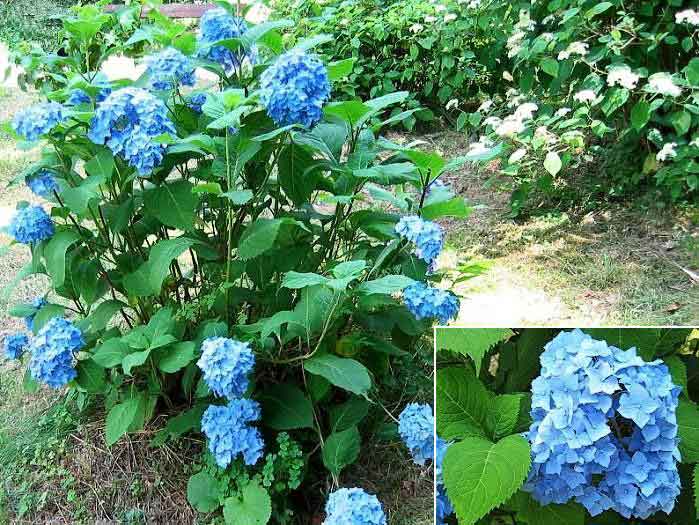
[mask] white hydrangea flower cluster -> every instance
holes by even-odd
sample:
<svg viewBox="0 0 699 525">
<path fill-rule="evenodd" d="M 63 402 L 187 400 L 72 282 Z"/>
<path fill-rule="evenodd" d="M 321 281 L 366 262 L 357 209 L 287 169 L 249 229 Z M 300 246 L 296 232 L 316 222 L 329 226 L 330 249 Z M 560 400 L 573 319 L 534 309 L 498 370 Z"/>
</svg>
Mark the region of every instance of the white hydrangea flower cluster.
<svg viewBox="0 0 699 525">
<path fill-rule="evenodd" d="M 663 162 L 670 158 L 673 158 L 677 156 L 676 148 L 678 144 L 674 143 L 668 143 L 664 144 L 661 150 L 656 154 L 656 158 L 659 162 Z"/>
<path fill-rule="evenodd" d="M 608 72 L 607 79 L 608 86 L 613 86 L 618 85 L 630 90 L 635 89 L 638 83 L 640 76 L 633 72 L 630 67 L 624 65 L 611 67 Z"/>
<path fill-rule="evenodd" d="M 586 90 L 582 90 L 576 93 L 573 97 L 574 100 L 580 103 L 584 103 L 593 102 L 597 97 L 596 93 L 593 90 L 587 89 Z"/>
<path fill-rule="evenodd" d="M 567 59 L 572 55 L 586 56 L 589 52 L 589 45 L 586 43 L 576 41 L 569 44 L 567 48 L 558 54 L 558 60 L 563 60 Z"/>
<path fill-rule="evenodd" d="M 666 96 L 677 97 L 682 94 L 682 88 L 676 85 L 671 75 L 667 73 L 662 72 L 656 73 L 650 76 L 648 80 L 648 90 L 654 93 L 662 94 Z"/>
<path fill-rule="evenodd" d="M 699 26 L 699 11 L 689 9 L 678 12 L 675 16 L 676 23 L 686 23 L 690 25 Z"/>
</svg>

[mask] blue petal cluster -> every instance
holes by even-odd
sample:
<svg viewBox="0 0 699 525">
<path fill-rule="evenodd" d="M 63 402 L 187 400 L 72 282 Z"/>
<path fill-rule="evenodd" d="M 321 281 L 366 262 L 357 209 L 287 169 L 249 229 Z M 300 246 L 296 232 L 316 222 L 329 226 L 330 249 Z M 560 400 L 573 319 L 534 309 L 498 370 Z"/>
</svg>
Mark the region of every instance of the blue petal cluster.
<svg viewBox="0 0 699 525">
<path fill-rule="evenodd" d="M 403 299 L 406 306 L 417 319 L 438 319 L 441 324 L 446 324 L 451 320 L 457 317 L 459 310 L 459 300 L 454 294 L 448 291 L 437 288 L 431 287 L 421 282 L 417 282 L 404 289 L 403 294 Z"/>
<path fill-rule="evenodd" d="M 264 443 L 258 429 L 248 425 L 250 422 L 260 420 L 261 410 L 259 404 L 253 400 L 247 399 L 231 400 L 227 406 L 210 405 L 203 414 L 201 422 L 202 430 L 207 437 L 209 449 L 219 467 L 225 468 L 239 455 L 243 456 L 245 464 L 254 465 L 263 454 Z"/>
<path fill-rule="evenodd" d="M 154 140 L 157 136 L 167 133 L 176 134 L 175 127 L 168 117 L 166 105 L 144 89 L 129 87 L 112 92 L 96 109 L 88 135 L 91 141 L 97 144 L 106 144 L 111 151 L 122 158 L 142 175 L 147 175 L 160 164 L 164 156 L 165 146 Z"/>
<path fill-rule="evenodd" d="M 49 238 L 53 236 L 55 230 L 54 225 L 51 219 L 41 206 L 35 205 L 31 205 L 20 209 L 16 212 L 8 228 L 9 234 L 17 241 L 24 244 L 33 244 Z"/>
<path fill-rule="evenodd" d="M 330 84 L 325 66 L 318 58 L 299 50 L 292 50 L 280 56 L 261 76 L 261 100 L 269 116 L 277 125 L 282 126 L 294 124 L 311 127 L 322 118 L 322 108 L 329 98 L 330 94 Z"/>
<path fill-rule="evenodd" d="M 88 93 L 81 89 L 73 89 L 70 93 L 69 97 L 66 102 L 66 105 L 76 106 L 82 104 L 88 104 L 92 101 Z"/>
<path fill-rule="evenodd" d="M 446 517 L 454 513 L 454 508 L 447 495 L 442 476 L 442 466 L 445 454 L 450 444 L 437 436 L 436 451 L 436 459 L 435 463 L 437 490 L 436 499 L 436 511 L 437 525 L 444 525 Z"/>
<path fill-rule="evenodd" d="M 29 349 L 32 355 L 29 365 L 30 373 L 34 379 L 41 381 L 54 388 L 60 388 L 76 377 L 77 373 L 73 365 L 75 353 L 83 347 L 85 343 L 80 330 L 64 317 L 54 317 L 46 323 L 32 341 Z"/>
<path fill-rule="evenodd" d="M 32 305 L 35 309 L 34 313 L 24 318 L 25 324 L 28 330 L 33 331 L 33 322 L 37 312 L 42 308 L 48 304 L 48 302 L 43 295 L 34 299 Z"/>
<path fill-rule="evenodd" d="M 326 503 L 325 509 L 327 516 L 322 525 L 386 525 L 386 518 L 380 502 L 375 495 L 366 493 L 362 488 L 342 488 L 330 494 Z"/>
<path fill-rule="evenodd" d="M 19 359 L 23 354 L 27 345 L 29 344 L 29 340 L 26 334 L 20 333 L 16 333 L 5 336 L 3 343 L 6 356 L 10 359 Z"/>
<path fill-rule="evenodd" d="M 188 106 L 197 113 L 202 113 L 202 106 L 206 103 L 207 97 L 206 93 L 202 92 L 198 92 L 191 95 L 188 102 Z"/>
<path fill-rule="evenodd" d="M 668 368 L 660 360 L 645 362 L 636 353 L 635 349 L 624 351 L 592 338 L 579 330 L 561 333 L 546 346 L 541 358 L 541 375 L 532 382 L 532 424 L 528 436 L 532 446 L 532 469 L 525 487 L 543 505 L 551 503 L 561 504 L 573 499 L 583 504 L 593 517 L 611 508 L 627 518 L 635 517 L 644 519 L 659 511 L 670 513 L 680 492 L 680 481 L 677 469 L 679 458 L 676 413 L 680 388 L 673 384 Z"/>
<path fill-rule="evenodd" d="M 216 395 L 230 399 L 241 397 L 246 391 L 248 387 L 248 374 L 254 369 L 255 357 L 249 344 L 231 339 L 220 337 L 209 337 L 202 344 L 202 354 L 197 364 L 202 371 L 205 382 Z"/>
<path fill-rule="evenodd" d="M 424 220 L 417 216 L 406 216 L 401 218 L 395 227 L 395 231 L 403 238 L 409 241 L 415 245 L 415 255 L 431 265 L 438 257 L 443 247 L 443 235 L 441 227 L 437 224 L 433 222 Z"/>
<path fill-rule="evenodd" d="M 193 86 L 195 83 L 195 69 L 194 65 L 190 59 L 177 49 L 171 47 L 163 50 L 155 54 L 147 56 L 145 60 L 147 74 L 150 75 L 150 88 L 156 90 L 168 90 L 175 89 L 178 85 Z"/>
<path fill-rule="evenodd" d="M 54 127 L 63 122 L 67 118 L 63 106 L 55 102 L 47 102 L 31 106 L 17 113 L 13 120 L 13 128 L 16 133 L 23 137 L 28 141 L 37 141 L 41 136 L 50 132 Z"/>
<path fill-rule="evenodd" d="M 228 74 L 240 69 L 246 58 L 253 64 L 257 61 L 257 51 L 254 47 L 247 53 L 242 50 L 234 51 L 220 45 L 214 46 L 210 45 L 220 41 L 240 37 L 247 29 L 247 23 L 241 18 L 235 17 L 222 8 L 215 8 L 205 12 L 200 20 L 200 27 L 198 41 L 201 49 L 199 55 L 220 64 L 224 70 Z"/>
<path fill-rule="evenodd" d="M 399 432 L 408 449 L 410 450 L 415 463 L 420 465 L 424 465 L 427 459 L 434 459 L 434 418 L 431 406 L 425 404 L 409 403 L 401 413 L 399 417 Z"/>
<path fill-rule="evenodd" d="M 46 170 L 41 170 L 26 180 L 27 185 L 33 193 L 40 197 L 47 198 L 51 197 L 54 191 L 58 191 L 59 187 L 52 174 Z"/>
</svg>

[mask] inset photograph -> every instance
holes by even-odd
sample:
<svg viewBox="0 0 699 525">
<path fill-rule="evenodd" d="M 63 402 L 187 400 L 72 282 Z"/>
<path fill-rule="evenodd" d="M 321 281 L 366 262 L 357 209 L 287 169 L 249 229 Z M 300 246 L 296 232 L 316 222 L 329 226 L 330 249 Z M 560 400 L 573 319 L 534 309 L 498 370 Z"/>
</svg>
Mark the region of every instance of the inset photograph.
<svg viewBox="0 0 699 525">
<path fill-rule="evenodd" d="M 440 525 L 632 525 L 640 524 L 691 525 L 699 520 L 699 330 L 682 328 L 596 328 L 586 329 L 510 328 L 436 328 L 435 342 L 437 354 L 436 392 L 437 470 L 436 523 Z"/>
</svg>

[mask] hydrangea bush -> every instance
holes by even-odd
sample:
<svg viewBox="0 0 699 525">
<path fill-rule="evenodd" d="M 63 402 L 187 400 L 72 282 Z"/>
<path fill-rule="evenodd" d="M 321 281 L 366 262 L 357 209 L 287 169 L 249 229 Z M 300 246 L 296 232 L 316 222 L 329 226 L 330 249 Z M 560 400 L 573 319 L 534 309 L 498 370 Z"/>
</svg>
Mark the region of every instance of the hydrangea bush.
<svg viewBox="0 0 699 525">
<path fill-rule="evenodd" d="M 614 196 L 643 187 L 660 187 L 671 199 L 684 200 L 694 197 L 698 189 L 699 130 L 696 107 L 699 72 L 697 25 L 699 6 L 696 2 L 642 2 L 570 0 L 552 0 L 540 2 L 519 2 L 519 19 L 514 25 L 506 45 L 507 53 L 494 73 L 502 76 L 506 82 L 503 89 L 488 96 L 476 110 L 468 109 L 459 114 L 459 125 L 501 146 L 501 173 L 515 182 L 513 208 L 517 213 L 531 193 L 560 195 L 570 175 L 577 172 L 591 172 L 595 162 L 601 166 L 601 185 L 607 196 Z M 524 118 L 516 112 L 525 104 L 536 104 L 536 111 Z"/>
<path fill-rule="evenodd" d="M 6 126 L 25 146 L 39 149 L 38 161 L 20 175 L 43 204 L 20 203 L 8 231 L 14 242 L 26 245 L 33 258 L 16 279 L 42 273 L 51 279 L 51 289 L 32 303 L 14 306 L 11 313 L 25 319 L 31 338 L 7 337 L 6 355 L 28 362 L 27 384 L 64 388 L 84 406 L 92 397 L 104 403 L 106 446 L 166 418 L 153 443 L 155 447 L 189 432 L 199 434 L 206 452 L 202 469 L 191 477 L 187 495 L 195 509 L 208 513 L 221 508 L 226 522 L 307 523 L 326 509 L 326 524 L 386 524 L 382 503 L 362 489 L 343 486 L 345 469 L 358 459 L 366 433 L 405 438 L 405 450 L 423 464 L 432 457 L 431 409 L 424 408 L 410 418 L 387 425 L 381 396 L 406 366 L 414 368 L 432 357 L 425 341 L 435 321 L 447 322 L 458 314 L 458 299 L 447 287 L 459 277 L 459 270 L 440 270 L 436 262 L 444 242 L 437 218 L 466 216 L 471 209 L 438 179 L 470 158 L 448 160 L 381 136 L 381 128 L 410 114 L 387 115 L 408 98 L 404 92 L 369 100 L 333 101 L 333 83 L 351 73 L 351 62 L 324 63 L 313 50 L 324 39 L 310 38 L 284 50 L 279 31 L 289 20 L 247 25 L 226 3 L 205 13 L 199 28 L 187 28 L 152 11 L 142 25 L 134 26 L 133 5 L 109 16 L 93 5 L 79 8 L 64 23 L 64 58 L 36 53 L 24 62 L 27 76 L 50 101 L 21 112 Z M 145 67 L 138 79 L 109 80 L 99 70 L 109 56 L 131 55 Z M 105 39 L 104 31 L 130 37 Z M 306 498 L 291 497 L 294 490 L 305 490 Z"/>
<path fill-rule="evenodd" d="M 438 524 L 499 524 L 506 520 L 516 524 L 575 523 L 604 524 L 657 523 L 676 525 L 692 523 L 698 518 L 699 436 L 695 430 L 699 421 L 699 383 L 692 375 L 697 365 L 696 333 L 686 329 L 594 329 L 565 331 L 550 329 L 437 329 L 436 340 L 438 355 L 436 423 L 437 432 L 436 463 L 437 476 L 436 513 Z"/>
</svg>

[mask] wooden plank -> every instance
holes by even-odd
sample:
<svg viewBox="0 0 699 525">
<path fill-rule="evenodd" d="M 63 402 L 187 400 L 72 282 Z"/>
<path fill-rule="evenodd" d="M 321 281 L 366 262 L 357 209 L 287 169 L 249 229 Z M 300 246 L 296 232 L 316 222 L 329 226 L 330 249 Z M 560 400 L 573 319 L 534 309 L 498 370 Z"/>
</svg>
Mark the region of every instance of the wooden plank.
<svg viewBox="0 0 699 525">
<path fill-rule="evenodd" d="M 215 4 L 164 4 L 157 9 L 164 15 L 170 18 L 200 18 L 206 10 L 217 7 Z M 104 7 L 106 12 L 114 12 L 124 5 L 119 5 L 111 4 Z M 141 11 L 141 16 L 142 18 L 146 17 L 151 8 L 144 7 Z M 243 4 L 246 2 L 240 2 Z"/>
</svg>

